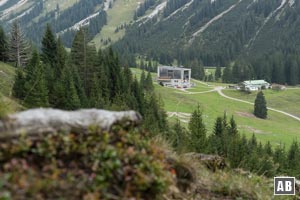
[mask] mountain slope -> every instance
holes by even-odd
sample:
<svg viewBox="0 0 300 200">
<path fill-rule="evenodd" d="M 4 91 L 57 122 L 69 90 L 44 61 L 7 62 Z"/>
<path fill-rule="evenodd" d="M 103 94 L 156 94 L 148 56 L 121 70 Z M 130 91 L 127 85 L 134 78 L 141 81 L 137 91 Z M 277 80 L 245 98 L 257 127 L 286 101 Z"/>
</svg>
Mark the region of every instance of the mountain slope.
<svg viewBox="0 0 300 200">
<path fill-rule="evenodd" d="M 133 26 L 128 29 L 127 34 L 123 40 L 116 45 L 117 48 L 127 49 L 134 53 L 146 54 L 159 60 L 163 63 L 170 64 L 174 58 L 184 63 L 188 60 L 196 59 L 200 60 L 206 65 L 225 65 L 228 61 L 232 61 L 240 56 L 244 58 L 262 55 L 276 49 L 299 48 L 300 39 L 297 32 L 300 26 L 300 15 L 298 12 L 300 5 L 299 1 L 283 0 L 230 0 L 226 1 L 216 0 L 215 1 L 207 0 L 194 1 L 190 0 L 168 0 L 164 9 L 159 12 L 150 20 L 147 15 L 140 18 Z"/>
<path fill-rule="evenodd" d="M 104 8 L 108 6 L 105 0 L 91 0 L 87 1 L 81 0 L 70 0 L 66 1 L 54 0 L 14 0 L 10 1 L 2 0 L 0 3 L 0 19 L 7 31 L 12 21 L 18 20 L 26 34 L 28 38 L 34 42 L 39 46 L 45 27 L 47 23 L 51 24 L 53 31 L 62 38 L 65 45 L 70 46 L 76 31 L 81 27 L 84 27 L 88 29 L 91 37 L 94 37 L 101 29 L 106 22 L 106 13 Z"/>
</svg>

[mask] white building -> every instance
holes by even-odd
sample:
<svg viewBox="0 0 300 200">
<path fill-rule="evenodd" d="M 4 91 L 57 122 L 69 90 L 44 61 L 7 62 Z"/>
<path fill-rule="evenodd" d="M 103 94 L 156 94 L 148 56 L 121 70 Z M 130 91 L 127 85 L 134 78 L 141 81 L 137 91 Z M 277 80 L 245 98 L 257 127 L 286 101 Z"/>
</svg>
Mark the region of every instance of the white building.
<svg viewBox="0 0 300 200">
<path fill-rule="evenodd" d="M 257 91 L 263 89 L 270 89 L 271 87 L 271 85 L 267 82 L 263 80 L 247 80 L 249 81 L 245 81 L 241 83 L 241 87 L 243 90 L 251 92 L 252 91 Z"/>
<path fill-rule="evenodd" d="M 171 87 L 184 88 L 191 87 L 191 81 L 190 83 L 191 77 L 191 69 L 179 67 L 165 66 L 162 66 L 158 67 L 157 77 L 158 83 L 162 85 Z"/>
</svg>

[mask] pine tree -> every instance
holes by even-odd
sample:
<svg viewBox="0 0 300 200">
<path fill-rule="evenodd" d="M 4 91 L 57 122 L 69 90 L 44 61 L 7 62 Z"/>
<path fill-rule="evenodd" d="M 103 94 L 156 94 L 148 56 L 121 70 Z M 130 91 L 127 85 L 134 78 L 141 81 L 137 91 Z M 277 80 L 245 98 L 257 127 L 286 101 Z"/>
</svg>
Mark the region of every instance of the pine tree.
<svg viewBox="0 0 300 200">
<path fill-rule="evenodd" d="M 222 77 L 222 82 L 227 83 L 233 82 L 232 77 L 232 72 L 230 67 L 228 66 L 224 69 Z"/>
<path fill-rule="evenodd" d="M 77 69 L 79 76 L 83 84 L 83 87 L 86 92 L 88 85 L 89 74 L 88 63 L 88 44 L 87 35 L 84 29 L 81 28 L 76 34 L 74 40 L 72 44 L 71 51 L 71 56 L 72 62 Z"/>
<path fill-rule="evenodd" d="M 142 89 L 143 87 L 143 91 L 145 89 L 146 79 L 145 75 L 145 71 L 143 69 L 142 71 L 140 79 L 140 84 Z"/>
<path fill-rule="evenodd" d="M 287 162 L 288 174 L 290 174 L 292 176 L 299 176 L 300 172 L 299 166 L 300 164 L 299 156 L 300 158 L 300 152 L 299 145 L 297 141 L 293 141 L 293 143 L 291 145 L 287 154 Z"/>
<path fill-rule="evenodd" d="M 41 59 L 44 63 L 45 64 L 51 64 L 49 65 L 53 68 L 57 66 L 56 65 L 57 46 L 55 37 L 51 29 L 51 28 L 50 24 L 47 24 L 45 33 L 44 34 L 42 41 L 42 45 L 41 50 L 42 50 Z"/>
<path fill-rule="evenodd" d="M 146 79 L 144 85 L 145 90 L 149 92 L 149 91 L 153 91 L 154 89 L 152 77 L 150 71 L 148 71 Z"/>
<path fill-rule="evenodd" d="M 69 110 L 73 110 L 77 109 L 81 107 L 81 103 L 80 98 L 78 94 L 74 79 L 72 69 L 71 71 L 70 67 L 67 66 L 63 69 L 61 77 L 62 81 L 62 87 L 65 93 L 64 92 L 63 101 L 63 108 Z"/>
<path fill-rule="evenodd" d="M 25 94 L 26 96 L 25 85 L 26 79 L 24 71 L 22 68 L 18 67 L 16 70 L 15 80 L 14 83 L 13 88 L 13 92 L 12 92 L 14 97 L 19 99 L 24 100 Z"/>
<path fill-rule="evenodd" d="M 237 126 L 233 116 L 232 116 L 230 120 L 230 125 L 228 129 L 228 134 L 232 136 L 236 136 L 238 133 Z"/>
<path fill-rule="evenodd" d="M 167 138 L 167 139 L 171 140 L 173 148 L 174 148 L 178 151 L 176 152 L 183 152 L 187 146 L 187 140 L 188 140 L 187 136 L 187 132 L 185 128 L 181 126 L 179 119 L 177 119 L 175 124 L 172 127 L 172 135 L 170 137 L 172 138 Z"/>
<path fill-rule="evenodd" d="M 49 105 L 48 100 L 48 91 L 45 76 L 45 70 L 43 64 L 41 63 L 39 55 L 35 49 L 32 54 L 32 56 L 31 60 L 30 60 L 26 70 L 27 71 L 26 76 L 26 84 L 25 82 L 26 95 L 24 99 L 25 105 L 29 107 L 46 107 Z"/>
<path fill-rule="evenodd" d="M 52 88 L 52 92 L 49 91 L 49 103 L 50 103 L 52 107 L 59 108 L 63 109 L 65 104 L 63 99 L 64 99 L 65 94 L 64 87 L 64 78 L 62 78 L 62 72 L 65 67 L 66 67 L 66 63 L 67 53 L 60 39 L 61 38 L 58 38 L 56 43 L 55 62 L 55 66 L 51 72 L 53 76 L 55 78 L 52 82 L 48 83 L 48 89 L 51 84 L 50 88 Z"/>
<path fill-rule="evenodd" d="M 255 100 L 254 109 L 254 115 L 259 118 L 266 119 L 267 117 L 267 110 L 266 101 L 264 95 L 262 91 L 260 91 L 257 95 Z"/>
<path fill-rule="evenodd" d="M 28 57 L 29 46 L 25 39 L 24 35 L 17 21 L 14 21 L 12 24 L 11 28 L 9 46 L 9 58 L 11 62 L 14 62 L 16 67 L 18 66 L 25 67 L 26 64 L 28 60 L 29 56 Z"/>
<path fill-rule="evenodd" d="M 188 125 L 189 127 L 190 134 L 191 146 L 192 151 L 201 152 L 203 152 L 206 148 L 207 143 L 206 138 L 206 130 L 205 125 L 202 118 L 202 112 L 200 108 L 200 107 L 199 103 L 196 109 L 192 114 L 191 118 Z"/>
<path fill-rule="evenodd" d="M 102 98 L 101 83 L 99 81 L 98 77 L 96 73 L 95 72 L 93 76 L 91 90 L 89 99 L 90 103 L 88 104 L 92 107 L 97 108 L 103 108 L 104 106 L 104 99 Z"/>
<path fill-rule="evenodd" d="M 8 60 L 8 44 L 7 37 L 1 25 L 0 27 L 0 61 L 5 62 Z"/>
<path fill-rule="evenodd" d="M 216 69 L 215 74 L 215 78 L 217 81 L 220 77 L 221 79 L 222 73 L 221 68 L 219 65 Z"/>
<path fill-rule="evenodd" d="M 223 119 L 222 117 L 218 117 L 216 120 L 214 127 L 214 132 L 213 130 L 214 135 L 219 136 L 217 137 L 221 137 L 223 134 L 224 130 L 223 123 Z"/>
<path fill-rule="evenodd" d="M 109 48 L 107 58 L 107 65 L 109 66 L 108 73 L 108 77 L 110 85 L 110 99 L 113 99 L 117 94 L 121 94 L 122 93 L 121 88 L 122 79 L 121 74 L 121 69 L 119 65 L 119 61 L 117 55 L 116 56 L 112 49 L 113 48 Z"/>
</svg>

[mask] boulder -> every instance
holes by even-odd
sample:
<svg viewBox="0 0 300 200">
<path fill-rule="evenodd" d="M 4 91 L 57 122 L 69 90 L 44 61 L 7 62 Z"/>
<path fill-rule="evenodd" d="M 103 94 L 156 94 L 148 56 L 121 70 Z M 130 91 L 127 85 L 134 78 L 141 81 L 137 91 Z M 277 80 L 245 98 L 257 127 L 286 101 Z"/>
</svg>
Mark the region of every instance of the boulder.
<svg viewBox="0 0 300 200">
<path fill-rule="evenodd" d="M 218 169 L 224 169 L 226 167 L 226 163 L 224 158 L 220 156 L 216 155 L 212 155 L 197 153 L 186 153 L 185 156 L 198 161 L 204 164 L 206 167 L 214 172 Z"/>
<path fill-rule="evenodd" d="M 47 108 L 41 108 L 39 109 L 32 109 L 21 112 L 15 114 L 9 115 L 0 120 L 0 140 L 7 138 L 12 138 L 20 136 L 21 134 L 25 134 L 28 136 L 36 136 L 42 134 L 52 133 L 60 131 L 66 132 L 81 133 L 88 133 L 91 127 L 95 128 L 99 128 L 104 131 L 106 130 L 109 131 L 113 125 L 121 125 L 122 127 L 138 125 L 141 122 L 142 118 L 140 114 L 134 111 L 130 111 L 116 112 L 103 110 L 93 109 L 85 109 L 74 111 L 66 111 L 55 109 Z"/>
</svg>

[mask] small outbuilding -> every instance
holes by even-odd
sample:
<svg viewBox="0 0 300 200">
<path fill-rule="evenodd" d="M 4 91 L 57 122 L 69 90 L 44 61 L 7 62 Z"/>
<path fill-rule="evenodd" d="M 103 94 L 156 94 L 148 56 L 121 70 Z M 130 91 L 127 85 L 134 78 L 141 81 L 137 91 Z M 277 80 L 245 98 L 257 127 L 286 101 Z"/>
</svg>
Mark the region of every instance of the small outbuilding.
<svg viewBox="0 0 300 200">
<path fill-rule="evenodd" d="M 164 86 L 174 87 L 181 88 L 186 88 L 191 87 L 191 69 L 180 67 L 165 66 L 162 66 L 158 67 L 157 77 L 158 83 Z"/>
<path fill-rule="evenodd" d="M 251 92 L 252 91 L 257 91 L 263 89 L 270 89 L 271 87 L 271 85 L 267 82 L 264 80 L 247 80 L 249 81 L 245 81 L 241 83 L 241 89 L 245 91 Z"/>
</svg>

